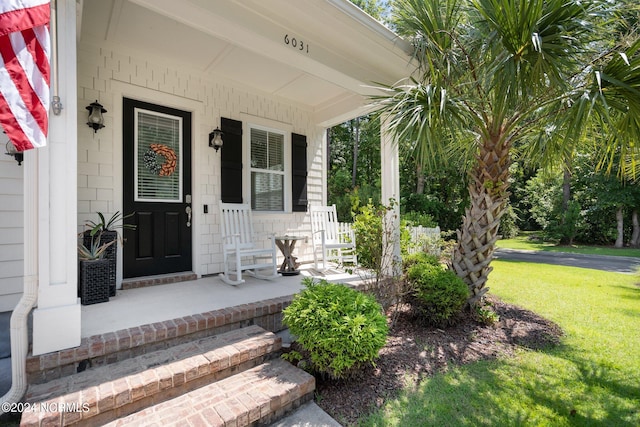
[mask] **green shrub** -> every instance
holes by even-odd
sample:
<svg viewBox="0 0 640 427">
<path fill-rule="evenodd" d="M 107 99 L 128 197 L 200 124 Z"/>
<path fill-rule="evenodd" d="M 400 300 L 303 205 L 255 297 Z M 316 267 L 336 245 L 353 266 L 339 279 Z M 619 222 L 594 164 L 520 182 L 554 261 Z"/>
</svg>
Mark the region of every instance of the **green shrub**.
<svg viewBox="0 0 640 427">
<path fill-rule="evenodd" d="M 421 226 L 429 228 L 434 228 L 439 225 L 437 224 L 432 215 L 420 212 L 407 212 L 402 215 L 402 219 L 407 221 L 410 225 L 415 226 Z"/>
<path fill-rule="evenodd" d="M 519 230 L 517 224 L 519 220 L 518 216 L 514 210 L 511 204 L 509 204 L 503 216 L 502 216 L 499 228 L 499 233 L 501 236 L 501 238 L 507 239 L 511 239 L 517 237 Z"/>
<path fill-rule="evenodd" d="M 560 241 L 560 244 L 572 244 L 578 232 L 579 223 L 581 219 L 581 208 L 579 203 L 571 199 L 568 204 L 566 212 L 562 213 L 563 212 L 558 213 L 557 217 L 550 220 L 548 227 L 545 230 L 547 236 L 552 239 L 556 239 Z"/>
<path fill-rule="evenodd" d="M 470 295 L 467 285 L 453 271 L 446 269 L 441 266 L 427 263 L 419 263 L 410 267 L 407 274 L 407 279 L 413 290 L 413 297 L 412 301 L 415 311 L 429 323 L 440 326 L 453 324 L 458 318 Z"/>
<path fill-rule="evenodd" d="M 354 215 L 353 228 L 356 235 L 358 262 L 361 267 L 370 269 L 377 273 L 383 272 L 387 266 L 382 265 L 386 261 L 383 257 L 383 244 L 385 239 L 390 246 L 391 235 L 387 235 L 388 240 L 383 238 L 385 233 L 389 233 L 389 231 L 385 231 L 384 220 L 389 211 L 393 210 L 395 204 L 393 200 L 389 206 L 379 205 L 374 205 L 370 199 L 367 204 L 360 206 L 359 201 L 354 205 L 354 209 L 358 212 Z M 400 244 L 402 253 L 406 253 L 411 240 L 406 221 L 400 221 Z"/>
<path fill-rule="evenodd" d="M 484 325 L 492 326 L 498 323 L 500 319 L 500 317 L 495 311 L 491 305 L 488 304 L 484 305 L 475 307 L 474 317 L 476 321 Z"/>
<path fill-rule="evenodd" d="M 411 267 L 418 264 L 428 264 L 430 265 L 439 266 L 440 264 L 439 258 L 435 255 L 430 254 L 425 252 L 415 252 L 417 253 L 410 254 L 403 257 L 403 273 L 406 275 Z"/>
<path fill-rule="evenodd" d="M 379 350 L 385 345 L 388 332 L 387 322 L 381 307 L 374 298 L 340 284 L 333 284 L 323 280 L 316 282 L 307 277 L 302 283 L 307 287 L 302 292 L 295 296 L 291 304 L 283 311 L 284 315 L 283 320 L 306 354 L 291 353 L 288 359 L 308 357 L 311 370 L 321 374 L 327 374 L 333 378 L 345 378 L 363 366 L 373 362 L 378 356 Z"/>
<path fill-rule="evenodd" d="M 380 206 L 374 206 L 370 200 L 368 204 L 360 207 L 359 212 L 354 219 L 353 228 L 356 235 L 358 263 L 363 267 L 375 270 L 382 263 L 382 243 L 383 227 L 382 218 L 386 212 L 384 208 Z"/>
</svg>

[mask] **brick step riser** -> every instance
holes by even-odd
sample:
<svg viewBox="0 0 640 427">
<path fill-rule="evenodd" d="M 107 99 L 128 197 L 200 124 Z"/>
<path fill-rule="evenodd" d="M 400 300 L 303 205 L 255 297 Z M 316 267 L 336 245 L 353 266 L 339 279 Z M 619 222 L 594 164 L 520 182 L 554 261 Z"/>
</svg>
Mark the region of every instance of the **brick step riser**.
<svg viewBox="0 0 640 427">
<path fill-rule="evenodd" d="M 91 367 L 97 367 L 115 363 L 144 354 L 169 348 L 173 346 L 253 325 L 257 325 L 268 331 L 276 333 L 285 329 L 282 323 L 282 310 L 290 304 L 292 297 L 288 296 L 250 304 L 246 304 L 152 324 L 103 334 L 83 339 L 79 347 L 37 356 L 29 356 L 26 363 L 27 379 L 29 384 L 40 384 L 55 379 L 75 374 Z"/>
<path fill-rule="evenodd" d="M 203 387 L 194 391 L 145 409 L 127 417 L 121 418 L 105 425 L 107 427 L 142 426 L 173 426 L 194 425 L 216 427 L 234 426 L 239 427 L 268 425 L 280 419 L 303 404 L 313 399 L 315 380 L 312 376 L 280 359 L 261 365 L 224 380 Z"/>
<path fill-rule="evenodd" d="M 28 413 L 22 416 L 22 426 L 49 425 L 100 425 L 123 417 L 143 409 L 228 378 L 272 360 L 281 354 L 282 339 L 256 326 L 251 327 L 195 342 L 177 346 L 172 349 L 124 362 L 112 368 L 102 367 L 67 378 L 61 378 L 45 384 L 30 386 L 26 397 L 27 401 L 43 403 L 48 407 L 76 402 L 88 405 L 86 412 L 50 413 Z"/>
<path fill-rule="evenodd" d="M 185 383 L 179 386 L 165 388 L 154 394 L 113 409 L 109 411 L 102 412 L 88 419 L 82 419 L 81 422 L 64 425 L 82 425 L 82 427 L 97 427 L 102 426 L 108 423 L 170 399 L 175 398 L 189 392 L 196 390 L 214 382 L 220 381 L 241 372 L 259 365 L 269 359 L 274 358 L 271 356 L 264 356 L 257 359 L 248 361 L 213 374 L 206 375 Z"/>
</svg>

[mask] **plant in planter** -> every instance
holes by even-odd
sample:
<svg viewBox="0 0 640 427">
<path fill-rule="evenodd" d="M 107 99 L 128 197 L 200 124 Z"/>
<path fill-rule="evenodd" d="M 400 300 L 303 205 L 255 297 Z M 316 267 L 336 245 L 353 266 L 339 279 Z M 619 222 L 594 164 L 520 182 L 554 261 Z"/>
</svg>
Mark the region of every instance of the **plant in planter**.
<svg viewBox="0 0 640 427">
<path fill-rule="evenodd" d="M 78 244 L 78 256 L 81 261 L 88 261 L 104 259 L 106 255 L 106 251 L 110 248 L 109 247 L 115 243 L 115 240 L 111 241 L 101 244 L 101 240 L 99 236 L 95 239 L 92 239 L 91 245 L 87 246 L 83 242 Z"/>
<path fill-rule="evenodd" d="M 133 215 L 133 213 L 125 216 L 119 211 L 107 219 L 102 212 L 97 212 L 99 219 L 98 221 L 87 221 L 85 225 L 88 229 L 83 233 L 83 246 L 90 247 L 96 239 L 105 243 L 113 241 L 114 242 L 119 241 L 122 245 L 124 241 L 117 230 L 120 229 L 134 229 L 137 227 L 132 224 L 125 224 L 124 221 Z M 107 248 L 105 256 L 110 262 L 109 287 L 109 296 L 116 296 L 116 271 L 117 249 L 117 243 Z"/>
<path fill-rule="evenodd" d="M 125 216 L 120 212 L 118 211 L 107 220 L 102 212 L 97 212 L 100 221 L 88 221 L 85 225 L 89 227 L 88 233 L 93 236 L 107 232 L 117 232 L 116 229 L 134 229 L 137 227 L 132 224 L 125 224 L 124 220 L 133 216 L 133 213 Z"/>
<path fill-rule="evenodd" d="M 105 302 L 109 300 L 110 290 L 109 286 L 110 260 L 105 257 L 108 249 L 115 245 L 116 241 L 114 240 L 102 244 L 99 236 L 91 240 L 91 244 L 87 247 L 79 238 L 78 247 L 79 269 L 78 284 L 79 288 L 78 290 L 79 296 L 83 305 Z"/>
</svg>

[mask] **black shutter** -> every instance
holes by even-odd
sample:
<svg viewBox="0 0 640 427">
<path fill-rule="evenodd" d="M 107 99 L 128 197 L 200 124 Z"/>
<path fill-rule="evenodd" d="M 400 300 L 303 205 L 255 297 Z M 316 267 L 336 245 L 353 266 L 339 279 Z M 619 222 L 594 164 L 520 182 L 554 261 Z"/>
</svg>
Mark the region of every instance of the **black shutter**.
<svg viewBox="0 0 640 427">
<path fill-rule="evenodd" d="M 293 133 L 292 137 L 292 210 L 295 212 L 306 212 L 308 203 L 307 196 L 307 145 L 306 136 Z"/>
<path fill-rule="evenodd" d="M 242 190 L 242 122 L 222 117 L 221 120 L 221 129 L 223 132 L 223 145 L 221 149 L 221 200 L 225 203 L 243 203 Z"/>
</svg>

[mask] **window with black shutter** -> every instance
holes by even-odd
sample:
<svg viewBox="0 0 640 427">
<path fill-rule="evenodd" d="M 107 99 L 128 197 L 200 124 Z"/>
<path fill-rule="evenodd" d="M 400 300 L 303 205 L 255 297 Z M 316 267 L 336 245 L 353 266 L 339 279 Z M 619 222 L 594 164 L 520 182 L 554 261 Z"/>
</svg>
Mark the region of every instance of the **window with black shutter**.
<svg viewBox="0 0 640 427">
<path fill-rule="evenodd" d="M 221 201 L 227 203 L 243 203 L 243 174 L 247 173 L 251 183 L 250 201 L 253 210 L 270 211 L 283 211 L 285 204 L 284 172 L 288 169 L 284 164 L 284 135 L 274 130 L 262 129 L 252 126 L 250 128 L 251 135 L 247 154 L 251 164 L 247 171 L 243 170 L 243 126 L 241 121 L 221 117 L 224 144 L 221 150 Z M 291 200 L 292 212 L 306 212 L 308 203 L 307 196 L 307 144 L 306 135 L 291 133 Z"/>
</svg>

